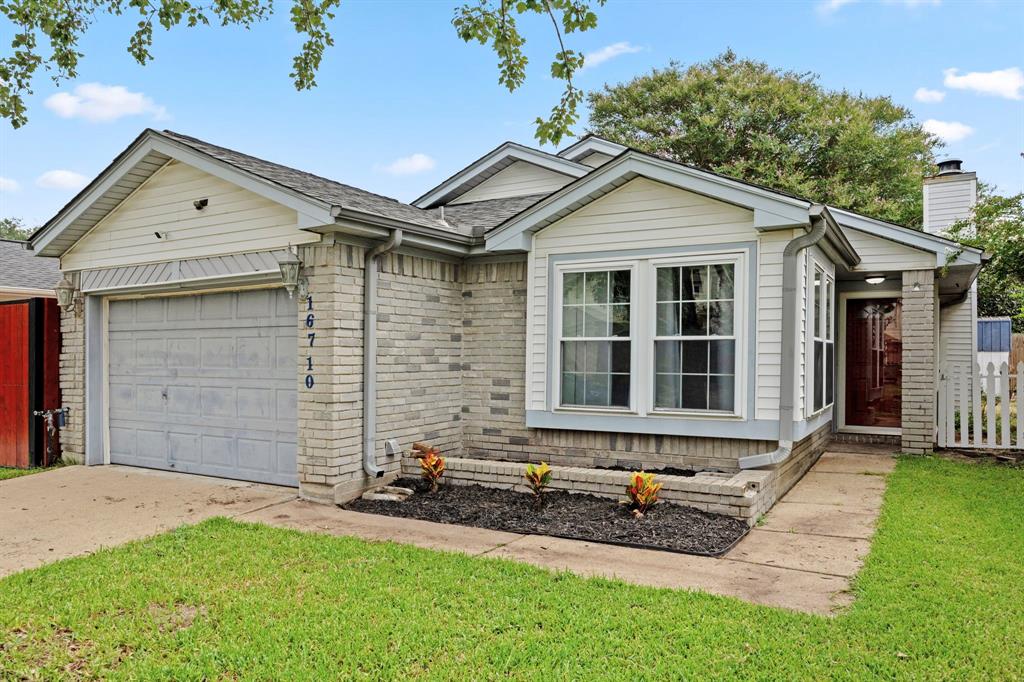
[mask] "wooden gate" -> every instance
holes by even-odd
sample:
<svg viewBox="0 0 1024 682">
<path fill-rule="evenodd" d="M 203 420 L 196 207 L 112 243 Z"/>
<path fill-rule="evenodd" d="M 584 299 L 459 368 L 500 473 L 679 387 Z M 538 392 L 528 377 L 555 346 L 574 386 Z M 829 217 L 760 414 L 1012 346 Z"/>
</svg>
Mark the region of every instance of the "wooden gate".
<svg viewBox="0 0 1024 682">
<path fill-rule="evenodd" d="M 1024 449 L 1024 420 L 1020 419 L 1022 401 L 1020 387 L 1024 385 L 1024 362 L 1019 362 L 1013 370 L 1006 362 L 997 367 L 988 362 L 987 367 L 959 365 L 945 365 L 939 370 L 937 444 L 941 447 L 1000 449 Z"/>
</svg>

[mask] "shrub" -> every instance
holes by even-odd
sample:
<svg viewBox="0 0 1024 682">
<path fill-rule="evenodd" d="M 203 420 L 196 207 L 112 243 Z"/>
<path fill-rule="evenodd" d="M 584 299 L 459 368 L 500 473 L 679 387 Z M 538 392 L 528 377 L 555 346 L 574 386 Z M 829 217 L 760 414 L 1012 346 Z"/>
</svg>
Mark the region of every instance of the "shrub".
<svg viewBox="0 0 1024 682">
<path fill-rule="evenodd" d="M 421 469 L 421 475 L 430 485 L 430 492 L 436 492 L 438 488 L 438 482 L 445 470 L 445 459 L 440 456 L 440 451 L 436 448 L 429 446 L 424 446 L 418 449 L 419 455 L 417 455 Z"/>
<path fill-rule="evenodd" d="M 654 482 L 655 474 L 641 471 L 632 473 L 631 483 L 626 490 L 629 500 L 630 507 L 636 517 L 642 517 L 658 500 L 658 495 L 663 484 Z"/>
<path fill-rule="evenodd" d="M 538 466 L 528 462 L 524 475 L 535 499 L 535 506 L 539 508 L 542 503 L 542 496 L 545 488 L 549 485 L 552 474 L 551 467 L 546 463 L 542 461 Z"/>
</svg>

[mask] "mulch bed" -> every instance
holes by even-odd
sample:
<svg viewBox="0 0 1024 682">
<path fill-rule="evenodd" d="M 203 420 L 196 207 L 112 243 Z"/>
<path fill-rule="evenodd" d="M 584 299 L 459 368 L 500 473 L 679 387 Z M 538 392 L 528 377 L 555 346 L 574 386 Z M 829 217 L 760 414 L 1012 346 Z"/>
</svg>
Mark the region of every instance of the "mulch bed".
<svg viewBox="0 0 1024 682">
<path fill-rule="evenodd" d="M 608 498 L 557 491 L 545 492 L 543 508 L 536 510 L 530 494 L 480 486 L 442 486 L 437 493 L 430 494 L 421 480 L 401 479 L 393 485 L 415 489 L 416 493 L 404 502 L 354 500 L 343 508 L 354 511 L 484 528 L 521 534 L 533 534 L 717 557 L 728 550 L 749 531 L 744 522 L 727 516 L 703 512 L 693 508 L 660 502 L 642 518 L 635 518 L 627 508 Z"/>
</svg>

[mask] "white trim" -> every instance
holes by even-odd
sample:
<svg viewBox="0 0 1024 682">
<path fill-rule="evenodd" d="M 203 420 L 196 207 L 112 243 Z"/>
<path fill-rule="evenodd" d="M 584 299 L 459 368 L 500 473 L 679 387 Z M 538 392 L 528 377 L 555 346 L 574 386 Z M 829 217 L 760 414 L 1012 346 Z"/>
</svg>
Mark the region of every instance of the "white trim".
<svg viewBox="0 0 1024 682">
<path fill-rule="evenodd" d="M 618 155 L 627 150 L 626 146 L 597 137 L 591 136 L 583 139 L 573 144 L 558 152 L 557 156 L 574 161 L 582 157 L 588 156 L 592 153 L 599 153 L 606 154 L 613 157 Z"/>
<path fill-rule="evenodd" d="M 0 286 L 0 301 L 13 300 L 18 300 L 22 298 L 35 298 L 39 297 L 46 298 L 56 298 L 55 291 L 52 289 L 28 288 Z"/>
<path fill-rule="evenodd" d="M 838 297 L 838 313 L 837 342 L 842 339 L 837 348 L 836 372 L 837 376 L 834 410 L 834 418 L 839 432 L 887 435 L 901 435 L 901 428 L 889 427 L 875 427 L 851 425 L 846 425 L 845 402 L 847 330 L 846 326 L 847 304 L 848 299 L 884 299 L 901 300 L 901 293 L 890 291 L 856 291 L 852 292 L 839 292 Z M 843 390 L 839 390 L 838 377 L 842 377 L 843 385 Z"/>
</svg>

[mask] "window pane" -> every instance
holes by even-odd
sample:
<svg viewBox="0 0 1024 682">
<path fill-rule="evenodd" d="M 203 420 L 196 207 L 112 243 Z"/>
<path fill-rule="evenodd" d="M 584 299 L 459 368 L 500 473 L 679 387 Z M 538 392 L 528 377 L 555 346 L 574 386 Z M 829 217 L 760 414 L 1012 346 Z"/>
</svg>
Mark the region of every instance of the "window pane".
<svg viewBox="0 0 1024 682">
<path fill-rule="evenodd" d="M 684 375 L 682 378 L 682 385 L 680 405 L 681 409 L 707 409 L 708 405 L 707 396 L 707 376 Z"/>
<path fill-rule="evenodd" d="M 582 375 L 569 372 L 563 372 L 561 386 L 561 405 L 576 405 L 581 404 L 582 398 L 581 390 L 582 388 Z"/>
<path fill-rule="evenodd" d="M 562 343 L 562 368 L 563 372 L 577 372 L 583 370 L 584 350 L 584 342 L 567 341 Z"/>
<path fill-rule="evenodd" d="M 584 306 L 564 306 L 562 313 L 562 337 L 577 337 L 583 335 L 583 314 Z"/>
<path fill-rule="evenodd" d="M 825 395 L 825 404 L 830 406 L 834 401 L 834 393 L 835 347 L 833 343 L 828 343 L 826 346 L 826 359 L 825 370 L 826 374 L 825 381 L 826 388 Z"/>
<path fill-rule="evenodd" d="M 705 300 L 708 298 L 707 281 L 708 266 L 689 266 L 680 268 L 681 276 L 681 300 Z"/>
<path fill-rule="evenodd" d="M 833 339 L 833 283 L 831 279 L 826 279 L 825 284 L 825 321 L 826 331 L 825 338 L 829 339 Z"/>
<path fill-rule="evenodd" d="M 604 373 L 610 371 L 610 342 L 604 341 L 591 341 L 585 342 L 586 350 L 586 357 L 584 371 L 588 372 L 599 372 Z"/>
<path fill-rule="evenodd" d="M 630 336 L 630 309 L 628 304 L 617 304 L 611 306 L 611 336 L 626 337 Z"/>
<path fill-rule="evenodd" d="M 734 304 L 731 302 L 713 302 L 709 304 L 710 310 L 709 309 L 710 316 L 709 335 L 732 335 L 734 332 Z"/>
<path fill-rule="evenodd" d="M 589 406 L 606 406 L 610 405 L 610 399 L 609 392 L 610 386 L 609 375 L 605 374 L 587 374 L 585 384 L 585 404 Z"/>
<path fill-rule="evenodd" d="M 709 374 L 734 374 L 736 370 L 736 365 L 735 350 L 736 342 L 731 340 L 710 341 L 710 349 Z"/>
<path fill-rule="evenodd" d="M 674 336 L 679 334 L 679 303 L 657 303 L 657 313 L 656 334 L 660 336 Z"/>
<path fill-rule="evenodd" d="M 611 406 L 618 407 L 629 407 L 630 376 L 626 375 L 612 375 L 611 379 L 612 383 L 611 396 Z"/>
<path fill-rule="evenodd" d="M 611 273 L 612 281 L 612 292 L 611 301 L 618 303 L 630 303 L 630 280 L 631 272 L 627 270 L 615 271 Z"/>
<path fill-rule="evenodd" d="M 676 374 L 657 374 L 655 384 L 655 407 L 669 409 L 679 409 L 680 405 L 680 376 Z"/>
<path fill-rule="evenodd" d="M 734 264 L 717 264 L 710 266 L 710 299 L 734 299 Z"/>
<path fill-rule="evenodd" d="M 708 369 L 708 341 L 687 341 L 681 342 L 682 348 L 682 372 L 687 373 L 707 374 Z"/>
<path fill-rule="evenodd" d="M 822 378 L 823 378 L 824 354 L 824 342 L 820 341 L 814 341 L 814 375 L 813 406 L 815 412 L 823 407 L 824 389 Z"/>
<path fill-rule="evenodd" d="M 708 305 L 705 303 L 699 303 L 685 302 L 681 304 L 680 334 L 686 336 L 694 335 L 697 336 L 706 336 L 708 327 Z"/>
<path fill-rule="evenodd" d="M 813 330 L 814 336 L 821 337 L 821 317 L 822 313 L 821 308 L 822 272 L 819 268 L 815 268 L 814 277 L 814 305 Z"/>
<path fill-rule="evenodd" d="M 585 289 L 586 303 L 607 303 L 609 295 L 608 282 L 609 276 L 609 272 L 587 272 L 585 275 Z"/>
<path fill-rule="evenodd" d="M 630 342 L 614 341 L 616 342 L 609 342 L 611 346 L 611 362 L 610 371 L 617 373 L 629 374 L 631 369 L 631 346 Z"/>
<path fill-rule="evenodd" d="M 655 367 L 657 373 L 673 373 L 677 374 L 681 371 L 680 352 L 681 342 L 677 341 L 655 341 Z"/>
<path fill-rule="evenodd" d="M 583 273 L 565 273 L 563 277 L 563 303 L 568 304 L 583 303 Z"/>
<path fill-rule="evenodd" d="M 608 316 L 610 306 L 604 305 L 586 305 L 584 308 L 584 336 L 591 337 L 604 337 L 609 336 L 609 323 Z M 590 281 L 588 272 L 588 282 Z"/>
<path fill-rule="evenodd" d="M 679 268 L 666 268 L 657 268 L 657 301 L 676 301 L 680 300 L 679 287 Z"/>
<path fill-rule="evenodd" d="M 735 376 L 713 376 L 709 378 L 710 383 L 709 388 L 709 409 L 716 410 L 732 411 L 735 409 L 734 400 Z"/>
</svg>

